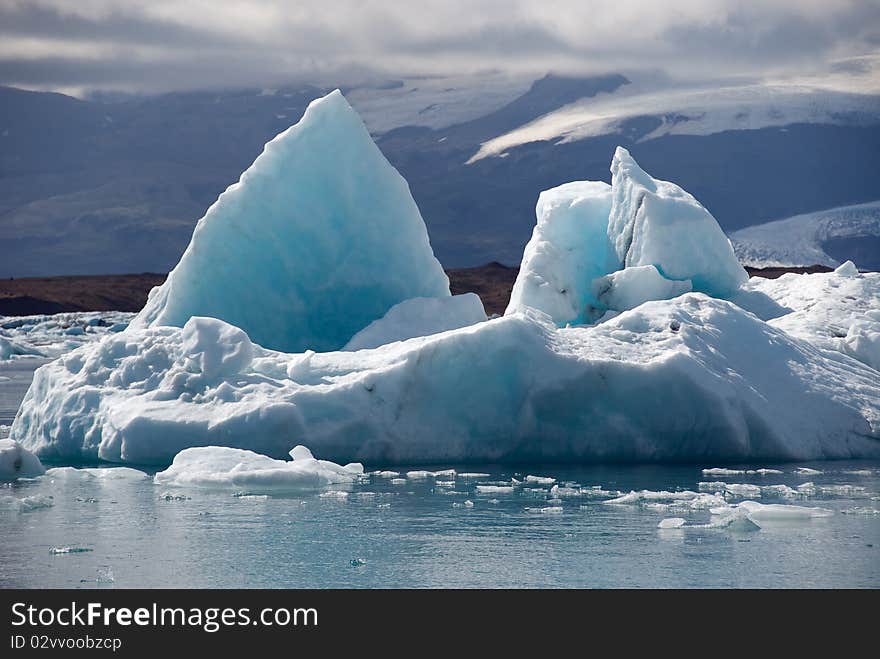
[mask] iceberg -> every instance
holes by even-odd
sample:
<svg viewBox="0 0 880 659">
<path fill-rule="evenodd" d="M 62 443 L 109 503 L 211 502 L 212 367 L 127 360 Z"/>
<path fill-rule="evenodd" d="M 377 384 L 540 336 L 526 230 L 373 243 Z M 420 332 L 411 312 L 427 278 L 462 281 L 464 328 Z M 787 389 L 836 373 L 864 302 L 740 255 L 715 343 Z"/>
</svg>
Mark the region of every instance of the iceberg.
<svg viewBox="0 0 880 659">
<path fill-rule="evenodd" d="M 342 348 L 349 351 L 374 348 L 395 342 L 461 328 L 481 322 L 487 319 L 481 299 L 474 292 L 449 297 L 427 298 L 414 298 L 401 302 L 393 307 L 381 318 L 373 322 L 359 332 Z"/>
<path fill-rule="evenodd" d="M 593 323 L 603 317 L 606 311 L 629 310 L 648 300 L 668 299 L 692 290 L 723 298 L 733 296 L 749 277 L 737 260 L 730 242 L 712 215 L 692 196 L 674 184 L 652 178 L 641 169 L 626 149 L 618 147 L 611 163 L 612 184 L 586 181 L 568 183 L 541 193 L 536 209 L 537 223 L 524 255 L 506 314 L 533 308 L 548 314 L 557 325 Z"/>
<path fill-rule="evenodd" d="M 510 301 L 505 313 L 510 314 L 529 308 L 536 309 L 549 315 L 557 325 L 580 324 L 596 320 L 601 314 L 601 304 L 593 293 L 591 281 L 619 268 L 619 264 L 607 234 L 608 220 L 611 209 L 611 187 L 603 182 L 584 181 L 568 183 L 541 193 L 536 208 L 537 222 L 530 240 L 525 249 L 519 273 L 513 288 Z"/>
<path fill-rule="evenodd" d="M 871 367 L 791 336 L 729 302 L 689 292 L 674 299 L 649 302 L 598 325 L 558 329 L 548 316 L 530 309 L 452 331 L 354 352 L 285 354 L 251 344 L 252 358 L 200 371 L 200 344 L 185 340 L 195 324 L 216 323 L 209 335 L 232 341 L 217 354 L 239 354 L 241 334 L 217 319 L 191 319 L 184 328 L 154 327 L 128 331 L 82 347 L 38 369 L 10 434 L 37 455 L 69 460 L 98 459 L 121 463 L 166 464 L 181 450 L 199 445 L 250 449 L 274 458 L 286 456 L 289 440 L 307 442 L 329 460 L 398 464 L 517 462 L 707 460 L 733 462 L 880 457 L 880 379 Z"/>
<path fill-rule="evenodd" d="M 214 488 L 244 490 L 249 494 L 295 492 L 325 488 L 332 485 L 355 483 L 363 474 L 363 465 L 354 463 L 343 466 L 328 461 L 315 459 L 310 450 L 299 444 L 289 452 L 290 460 L 278 460 L 246 450 L 224 447 L 211 446 L 185 449 L 176 455 L 169 468 L 156 474 L 153 480 L 157 485 L 179 487 Z"/>
<path fill-rule="evenodd" d="M 32 478 L 42 475 L 46 471 L 39 458 L 12 439 L 0 439 L 0 481 L 8 481 L 20 478 Z"/>
<path fill-rule="evenodd" d="M 731 296 L 749 277 L 737 260 L 731 243 L 710 213 L 691 195 L 675 184 L 653 178 L 641 169 L 626 149 L 617 147 L 612 162 L 612 204 L 608 224 L 608 234 L 620 263 L 625 267 L 653 265 L 665 278 L 692 282 L 693 290 L 721 298 Z"/>
<path fill-rule="evenodd" d="M 828 275 L 750 283 L 715 220 L 694 198 L 673 184 L 653 179 L 621 148 L 612 162 L 612 185 L 579 181 L 542 193 L 536 209 L 538 220 L 505 316 L 488 320 L 476 295 L 452 296 L 405 182 L 384 159 L 340 93 L 312 103 L 301 122 L 272 141 L 238 184 L 225 192 L 199 223 L 183 259 L 127 329 L 83 345 L 38 369 L 9 433 L 22 447 L 45 459 L 169 465 L 156 482 L 290 487 L 356 477 L 346 462 L 398 465 L 659 461 L 734 463 L 880 457 L 880 379 L 874 366 L 878 279 L 846 267 Z M 308 443 L 327 463 L 295 450 L 293 463 L 285 459 L 294 442 Z M 509 492 L 521 482 L 477 485 L 480 495 Z M 411 470 L 406 477 L 455 479 L 455 472 Z M 692 505 L 706 507 L 716 495 L 693 493 Z M 757 496 L 762 490 L 739 487 L 739 494 Z"/>
<path fill-rule="evenodd" d="M 360 330 L 384 315 L 393 305 L 413 297 L 449 297 L 448 279 L 432 251 L 425 226 L 407 183 L 381 153 L 356 113 L 338 90 L 311 103 L 300 121 L 274 138 L 236 184 L 229 187 L 199 220 L 187 249 L 163 285 L 152 290 L 145 308 L 132 320 L 131 327 L 182 326 L 194 315 L 218 318 L 245 331 L 253 341 L 265 347 L 293 352 L 339 350 Z"/>
</svg>

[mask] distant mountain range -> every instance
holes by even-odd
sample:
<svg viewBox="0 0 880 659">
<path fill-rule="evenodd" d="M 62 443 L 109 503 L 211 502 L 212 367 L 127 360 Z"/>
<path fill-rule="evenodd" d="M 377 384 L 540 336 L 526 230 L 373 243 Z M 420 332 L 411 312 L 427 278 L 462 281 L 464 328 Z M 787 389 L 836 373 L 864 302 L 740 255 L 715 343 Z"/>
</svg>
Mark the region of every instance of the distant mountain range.
<svg viewBox="0 0 880 659">
<path fill-rule="evenodd" d="M 625 145 L 648 171 L 679 184 L 703 202 L 728 232 L 771 220 L 880 198 L 880 98 L 803 89 L 787 90 L 740 87 L 713 92 L 702 89 L 653 91 L 618 74 L 573 79 L 549 75 L 534 82 L 490 74 L 481 77 L 457 79 L 432 78 L 397 80 L 343 89 L 388 158 L 407 178 L 427 224 L 435 252 L 447 268 L 496 261 L 516 265 L 534 224 L 534 207 L 539 191 L 575 179 L 610 180 L 608 165 L 615 145 Z M 193 225 L 211 203 L 254 160 L 267 140 L 299 119 L 308 102 L 330 90 L 319 85 L 284 89 L 178 93 L 149 97 L 97 97 L 85 101 L 58 94 L 0 88 L 0 277 L 168 271 L 187 244 Z"/>
</svg>

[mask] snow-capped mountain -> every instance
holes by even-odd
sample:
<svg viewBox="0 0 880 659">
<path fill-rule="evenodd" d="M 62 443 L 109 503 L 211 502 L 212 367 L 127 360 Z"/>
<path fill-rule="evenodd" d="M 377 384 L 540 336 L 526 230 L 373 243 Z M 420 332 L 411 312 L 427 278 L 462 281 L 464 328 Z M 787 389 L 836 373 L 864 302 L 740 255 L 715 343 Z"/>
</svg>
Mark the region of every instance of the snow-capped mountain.
<svg viewBox="0 0 880 659">
<path fill-rule="evenodd" d="M 449 268 L 497 261 L 516 265 L 531 234 L 538 192 L 574 179 L 610 181 L 607 154 L 621 145 L 648 168 L 662 171 L 707 206 L 728 233 L 751 225 L 826 208 L 870 201 L 880 196 L 880 97 L 838 86 L 821 88 L 809 80 L 723 87 L 670 84 L 665 79 L 614 74 L 575 78 L 549 75 L 537 80 L 490 73 L 472 76 L 372 80 L 343 89 L 387 158 L 408 180 L 440 261 Z M 58 94 L 0 88 L 0 277 L 166 271 L 178 261 L 198 217 L 258 154 L 266 141 L 300 119 L 309 102 L 333 89 L 330 82 L 275 89 L 177 93 L 148 97 L 95 97 L 84 101 Z"/>
</svg>

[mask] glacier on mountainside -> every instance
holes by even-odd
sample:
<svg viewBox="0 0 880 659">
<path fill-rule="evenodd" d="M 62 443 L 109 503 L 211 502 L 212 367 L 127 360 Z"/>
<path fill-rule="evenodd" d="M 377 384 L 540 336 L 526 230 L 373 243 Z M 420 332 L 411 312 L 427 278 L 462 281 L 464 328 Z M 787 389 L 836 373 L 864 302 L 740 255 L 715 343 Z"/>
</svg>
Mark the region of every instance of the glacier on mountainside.
<svg viewBox="0 0 880 659">
<path fill-rule="evenodd" d="M 289 351 L 340 349 L 359 331 L 400 302 L 413 297 L 449 297 L 448 279 L 432 252 L 424 223 L 406 182 L 381 153 L 358 116 L 338 90 L 311 103 L 300 121 L 274 138 L 236 184 L 229 187 L 198 222 L 189 246 L 163 285 L 153 290 L 145 307 L 132 322 L 132 327 L 183 326 L 193 315 L 220 318 L 244 330 L 255 341 L 264 346 Z"/>
<path fill-rule="evenodd" d="M 731 234 L 731 239 L 738 257 L 746 265 L 759 268 L 821 265 L 837 268 L 839 262 L 825 251 L 823 245 L 829 241 L 837 239 L 868 237 L 880 237 L 880 200 L 869 203 L 839 207 L 778 220 L 741 229 Z"/>
</svg>

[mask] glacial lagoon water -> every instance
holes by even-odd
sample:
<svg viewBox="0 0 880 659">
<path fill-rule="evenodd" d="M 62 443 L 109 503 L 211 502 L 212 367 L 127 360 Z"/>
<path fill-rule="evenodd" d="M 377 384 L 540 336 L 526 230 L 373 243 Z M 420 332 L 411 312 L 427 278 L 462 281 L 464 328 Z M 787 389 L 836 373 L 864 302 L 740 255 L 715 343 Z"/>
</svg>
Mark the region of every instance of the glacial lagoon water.
<svg viewBox="0 0 880 659">
<path fill-rule="evenodd" d="M 520 465 L 444 465 L 413 467 L 418 470 L 457 469 L 457 476 L 410 474 L 402 466 L 366 465 L 368 470 L 391 468 L 401 476 L 374 475 L 344 490 L 288 496 L 254 496 L 229 491 L 169 490 L 122 472 L 62 472 L 0 486 L 0 587 L 114 588 L 119 587 L 276 587 L 280 588 L 461 587 L 880 587 L 880 463 L 873 461 L 726 466 L 741 469 L 771 468 L 783 473 L 708 475 L 701 470 L 719 465 Z M 731 504 L 745 500 L 826 509 L 826 516 L 792 520 L 759 520 L 759 529 L 744 530 L 741 525 L 700 527 L 714 520 L 706 504 L 682 491 L 721 497 Z M 6 409 L 28 377 L 3 368 L 0 399 Z M 653 492 L 633 503 L 609 503 L 616 493 Z M 684 518 L 683 528 L 658 529 L 661 519 Z M 533 479 L 529 475 L 554 478 L 556 483 Z"/>
</svg>

